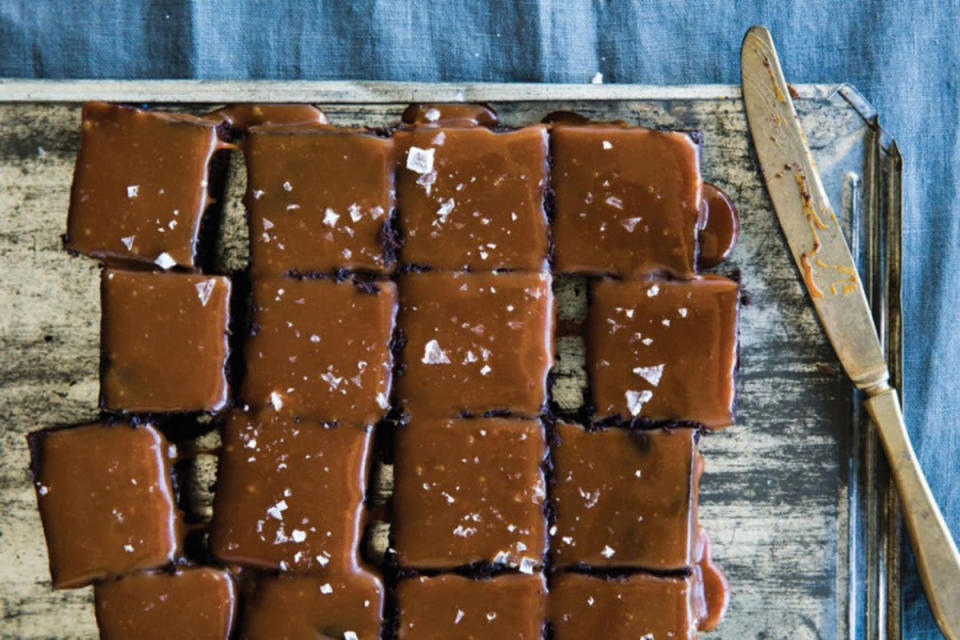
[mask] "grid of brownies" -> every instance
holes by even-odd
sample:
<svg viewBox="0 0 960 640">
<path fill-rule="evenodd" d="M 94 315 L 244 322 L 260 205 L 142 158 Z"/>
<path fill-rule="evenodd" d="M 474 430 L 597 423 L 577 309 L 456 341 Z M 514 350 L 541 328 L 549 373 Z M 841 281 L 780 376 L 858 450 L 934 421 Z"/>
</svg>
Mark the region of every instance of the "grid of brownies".
<svg viewBox="0 0 960 640">
<path fill-rule="evenodd" d="M 91 102 L 85 108 L 68 224 L 67 249 L 103 260 L 101 422 L 32 434 L 36 487 L 56 589 L 95 584 L 96 614 L 103 637 L 261 638 L 690 638 L 717 623 L 725 602 L 725 580 L 710 560 L 707 538 L 698 525 L 699 434 L 732 423 L 739 286 L 726 278 L 696 274 L 698 235 L 704 225 L 697 136 L 565 117 L 513 130 L 500 126 L 492 109 L 468 105 L 414 105 L 390 132 L 333 127 L 313 106 L 235 106 L 201 118 Z M 217 151 L 240 147 L 246 162 L 251 261 L 248 272 L 212 275 L 203 241 L 216 221 Z M 201 416 L 212 416 L 222 438 L 212 521 L 182 525 L 174 439 L 203 429 Z M 564 412 L 548 395 L 556 332 L 586 339 L 589 400 L 578 411 Z M 589 275 L 589 309 L 584 322 L 555 322 L 553 276 Z M 378 557 L 376 539 L 375 521 L 389 522 L 389 546 Z M 384 506 L 375 494 L 392 493 Z"/>
</svg>

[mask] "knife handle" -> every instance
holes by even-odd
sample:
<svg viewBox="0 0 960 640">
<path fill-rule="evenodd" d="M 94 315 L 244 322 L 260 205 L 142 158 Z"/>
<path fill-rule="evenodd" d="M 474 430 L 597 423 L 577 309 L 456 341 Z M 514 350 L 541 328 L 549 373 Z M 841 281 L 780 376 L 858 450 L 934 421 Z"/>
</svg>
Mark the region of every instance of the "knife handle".
<svg viewBox="0 0 960 640">
<path fill-rule="evenodd" d="M 950 640 L 960 640 L 960 554 L 920 468 L 908 436 L 896 392 L 883 382 L 867 389 L 866 408 L 877 428 L 896 482 L 903 507 L 903 512 L 920 574 L 932 612 L 944 635 Z"/>
</svg>

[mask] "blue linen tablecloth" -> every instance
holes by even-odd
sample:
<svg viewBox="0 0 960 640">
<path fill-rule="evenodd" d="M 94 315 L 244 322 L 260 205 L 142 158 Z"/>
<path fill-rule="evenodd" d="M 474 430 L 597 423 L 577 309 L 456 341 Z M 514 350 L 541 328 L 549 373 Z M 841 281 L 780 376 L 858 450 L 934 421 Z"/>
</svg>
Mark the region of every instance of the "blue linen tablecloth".
<svg viewBox="0 0 960 640">
<path fill-rule="evenodd" d="M 851 82 L 879 109 L 883 125 L 898 139 L 904 158 L 904 257 L 905 389 L 907 420 L 920 459 L 955 536 L 960 536 L 960 434 L 954 408 L 960 406 L 960 344 L 956 309 L 960 309 L 960 115 L 960 1 L 789 2 L 719 1 L 695 5 L 684 1 L 546 0 L 413 2 L 388 0 L 271 3 L 185 0 L 104 2 L 62 2 L 42 0 L 0 0 L 0 77 L 43 78 L 370 79 L 384 80 L 586 82 L 599 70 L 607 83 L 739 83 L 738 49 L 742 35 L 751 24 L 766 24 L 775 36 L 789 79 L 794 82 Z M 905 582 L 905 628 L 907 638 L 939 638 L 911 564 Z"/>
</svg>

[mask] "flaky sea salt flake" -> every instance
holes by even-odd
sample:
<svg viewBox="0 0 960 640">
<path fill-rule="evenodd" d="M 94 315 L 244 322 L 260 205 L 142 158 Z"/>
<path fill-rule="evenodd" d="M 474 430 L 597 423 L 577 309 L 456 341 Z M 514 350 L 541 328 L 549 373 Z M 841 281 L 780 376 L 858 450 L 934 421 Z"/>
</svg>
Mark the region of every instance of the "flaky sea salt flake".
<svg viewBox="0 0 960 640">
<path fill-rule="evenodd" d="M 654 387 L 658 386 L 662 376 L 665 364 L 661 364 L 650 366 L 639 366 L 633 368 L 633 373 L 642 377 Z"/>
<path fill-rule="evenodd" d="M 407 154 L 406 168 L 421 174 L 427 174 L 433 171 L 435 149 L 423 149 L 412 145 Z"/>
</svg>

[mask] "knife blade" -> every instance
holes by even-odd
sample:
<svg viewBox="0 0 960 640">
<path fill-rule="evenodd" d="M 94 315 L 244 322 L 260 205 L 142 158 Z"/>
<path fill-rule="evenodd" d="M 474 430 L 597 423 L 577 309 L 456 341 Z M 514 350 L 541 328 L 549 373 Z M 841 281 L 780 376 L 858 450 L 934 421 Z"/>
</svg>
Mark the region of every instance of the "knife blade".
<svg viewBox="0 0 960 640">
<path fill-rule="evenodd" d="M 741 67 L 743 95 L 749 126 L 766 185 L 787 241 L 825 332 L 849 377 L 861 389 L 885 382 L 888 377 L 887 367 L 864 290 L 838 220 L 824 189 L 801 126 L 769 32 L 761 27 L 753 27 L 746 33 L 741 50 Z"/>
<path fill-rule="evenodd" d="M 903 504 L 903 514 L 917 561 L 917 566 L 934 617 L 947 639 L 960 640 L 960 554 L 930 490 L 911 445 L 901 411 L 898 393 L 888 385 L 889 374 L 863 288 L 838 220 L 826 194 L 798 118 L 769 32 L 764 27 L 753 27 L 746 33 L 741 50 L 742 90 L 748 122 L 766 186 L 788 244 L 824 330 L 847 374 L 858 388 L 865 390 L 864 405 L 877 429 Z"/>
</svg>

